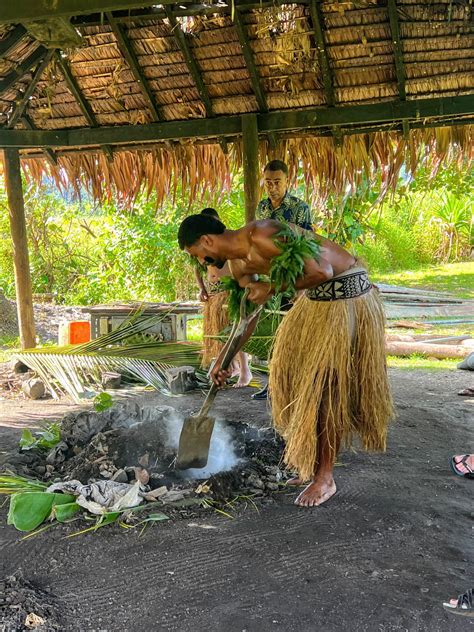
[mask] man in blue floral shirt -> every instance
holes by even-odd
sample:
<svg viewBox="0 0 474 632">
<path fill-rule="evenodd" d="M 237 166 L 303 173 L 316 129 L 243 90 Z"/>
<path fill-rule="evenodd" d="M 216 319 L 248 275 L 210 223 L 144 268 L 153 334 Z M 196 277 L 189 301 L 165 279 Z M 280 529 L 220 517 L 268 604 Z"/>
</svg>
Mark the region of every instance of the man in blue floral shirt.
<svg viewBox="0 0 474 632">
<path fill-rule="evenodd" d="M 268 198 L 261 200 L 257 206 L 256 217 L 257 220 L 269 219 L 295 224 L 306 230 L 313 230 L 310 210 L 308 204 L 302 200 L 288 193 L 287 189 L 288 171 L 288 167 L 283 161 L 277 160 L 273 160 L 267 164 L 264 170 L 264 185 Z M 267 399 L 268 394 L 266 385 L 264 388 L 252 395 L 252 399 L 261 400 Z M 282 305 L 282 309 L 289 309 L 292 304 L 289 300 L 286 304 Z"/>
<path fill-rule="evenodd" d="M 264 185 L 268 198 L 261 200 L 257 207 L 256 216 L 256 220 L 271 219 L 295 224 L 307 230 L 312 230 L 312 224 L 310 210 L 308 204 L 302 200 L 288 193 L 287 189 L 288 171 L 287 165 L 283 161 L 277 160 L 273 160 L 266 165 L 264 172 Z"/>
</svg>

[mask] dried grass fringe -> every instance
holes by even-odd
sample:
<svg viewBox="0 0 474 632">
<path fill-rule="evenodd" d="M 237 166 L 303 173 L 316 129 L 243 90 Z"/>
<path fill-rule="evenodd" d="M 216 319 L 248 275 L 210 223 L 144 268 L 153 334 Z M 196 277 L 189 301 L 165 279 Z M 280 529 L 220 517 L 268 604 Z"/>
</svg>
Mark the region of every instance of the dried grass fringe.
<svg viewBox="0 0 474 632">
<path fill-rule="evenodd" d="M 203 349 L 202 368 L 208 368 L 213 359 L 217 357 L 223 345 L 220 341 L 212 339 L 211 336 L 217 336 L 223 329 L 229 325 L 229 319 L 226 305 L 228 297 L 228 292 L 221 292 L 209 296 L 209 300 L 204 303 L 203 320 Z"/>
<path fill-rule="evenodd" d="M 358 434 L 365 450 L 385 450 L 387 426 L 394 414 L 386 367 L 384 332 L 385 317 L 378 291 L 372 290 L 366 295 L 353 299 L 328 302 L 318 302 L 302 297 L 285 317 L 277 332 L 270 368 L 269 385 L 274 426 L 286 441 L 284 460 L 289 467 L 297 470 L 300 477 L 306 481 L 313 475 L 318 453 L 318 439 L 316 431 L 316 422 L 324 399 L 326 405 L 329 440 L 336 458 L 337 437 L 346 445 L 350 444 L 354 434 Z"/>
</svg>

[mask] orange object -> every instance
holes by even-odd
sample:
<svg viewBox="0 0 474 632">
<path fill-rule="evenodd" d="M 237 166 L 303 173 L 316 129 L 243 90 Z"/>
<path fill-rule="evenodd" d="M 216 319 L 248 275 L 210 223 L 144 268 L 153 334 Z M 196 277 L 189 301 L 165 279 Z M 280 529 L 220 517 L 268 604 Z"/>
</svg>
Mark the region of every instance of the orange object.
<svg viewBox="0 0 474 632">
<path fill-rule="evenodd" d="M 73 321 L 69 322 L 61 323 L 59 330 L 59 344 L 61 345 L 85 343 L 90 341 L 91 337 L 91 327 L 89 321 Z"/>
</svg>

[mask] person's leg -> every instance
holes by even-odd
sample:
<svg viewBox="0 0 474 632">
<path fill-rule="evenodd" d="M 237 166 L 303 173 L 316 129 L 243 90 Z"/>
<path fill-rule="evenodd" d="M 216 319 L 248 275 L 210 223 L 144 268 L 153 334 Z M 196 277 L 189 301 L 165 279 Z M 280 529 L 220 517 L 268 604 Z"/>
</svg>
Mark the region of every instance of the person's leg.
<svg viewBox="0 0 474 632">
<path fill-rule="evenodd" d="M 238 382 L 233 387 L 239 388 L 248 386 L 248 385 L 252 379 L 252 374 L 250 370 L 249 363 L 249 355 L 244 352 L 239 352 L 238 357 L 237 355 L 240 366 L 240 372 Z"/>
<path fill-rule="evenodd" d="M 326 396 L 324 395 L 320 410 L 319 419 L 317 424 L 318 440 L 318 453 L 312 482 L 300 493 L 294 503 L 304 507 L 310 507 L 317 506 L 323 503 L 336 493 L 336 486 L 333 477 L 333 469 L 340 445 L 340 436 L 334 431 L 330 431 L 331 426 L 330 413 L 328 409 Z M 303 484 L 299 479 L 293 479 L 293 484 Z"/>
</svg>

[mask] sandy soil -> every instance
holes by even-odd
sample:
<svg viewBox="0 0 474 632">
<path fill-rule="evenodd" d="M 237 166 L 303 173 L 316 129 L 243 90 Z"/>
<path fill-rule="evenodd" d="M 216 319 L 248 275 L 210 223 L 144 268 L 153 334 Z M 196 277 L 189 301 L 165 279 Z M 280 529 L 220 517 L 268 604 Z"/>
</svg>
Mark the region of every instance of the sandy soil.
<svg viewBox="0 0 474 632">
<path fill-rule="evenodd" d="M 65 539 L 72 527 L 63 525 L 21 542 L 19 533 L 5 524 L 6 506 L 0 513 L 0 578 L 21 569 L 25 579 L 54 597 L 63 631 L 128 632 L 142 631 L 211 632 L 317 632 L 401 632 L 461 632 L 474 630 L 473 622 L 445 613 L 440 603 L 470 587 L 473 579 L 472 497 L 474 482 L 454 477 L 448 468 L 451 454 L 474 451 L 474 399 L 457 397 L 457 391 L 473 383 L 471 372 L 431 372 L 390 370 L 399 418 L 391 429 L 387 454 L 371 455 L 356 451 L 343 452 L 335 475 L 339 493 L 324 506 L 309 511 L 293 506 L 294 491 L 276 494 L 256 511 L 251 505 L 241 507 L 231 520 L 215 513 L 155 524 L 142 534 L 112 526 L 93 534 Z M 63 414 L 62 405 L 51 401 L 0 404 L 0 429 L 3 450 L 16 443 L 23 425 L 33 425 L 44 415 L 51 418 Z M 218 415 L 267 426 L 269 419 L 265 403 L 249 400 L 250 389 L 225 391 L 216 400 Z M 195 394 L 168 402 L 183 410 L 196 409 L 200 395 Z"/>
</svg>

